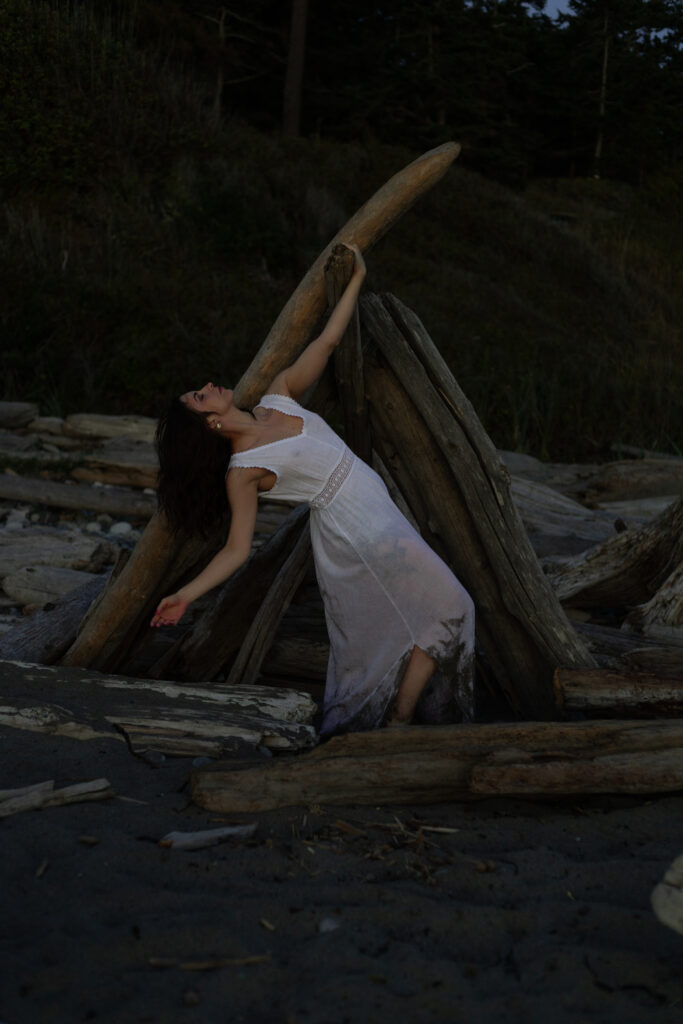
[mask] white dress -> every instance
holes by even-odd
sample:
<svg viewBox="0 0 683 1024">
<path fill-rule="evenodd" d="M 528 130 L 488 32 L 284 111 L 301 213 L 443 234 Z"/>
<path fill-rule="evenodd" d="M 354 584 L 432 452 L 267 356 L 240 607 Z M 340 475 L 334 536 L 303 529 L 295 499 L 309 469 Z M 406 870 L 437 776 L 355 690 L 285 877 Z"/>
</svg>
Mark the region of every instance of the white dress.
<svg viewBox="0 0 683 1024">
<path fill-rule="evenodd" d="M 304 424 L 299 434 L 232 455 L 228 469 L 260 467 L 276 474 L 276 484 L 264 494 L 268 499 L 310 504 L 310 527 L 315 569 L 324 604 L 330 647 L 321 735 L 377 728 L 386 719 L 414 645 L 436 660 L 438 668 L 420 698 L 415 719 L 424 722 L 449 722 L 462 720 L 472 706 L 474 659 L 474 607 L 469 595 L 443 561 L 432 550 L 394 504 L 381 477 L 351 451 L 325 421 L 287 396 L 265 395 L 259 405 L 300 419 Z"/>
</svg>

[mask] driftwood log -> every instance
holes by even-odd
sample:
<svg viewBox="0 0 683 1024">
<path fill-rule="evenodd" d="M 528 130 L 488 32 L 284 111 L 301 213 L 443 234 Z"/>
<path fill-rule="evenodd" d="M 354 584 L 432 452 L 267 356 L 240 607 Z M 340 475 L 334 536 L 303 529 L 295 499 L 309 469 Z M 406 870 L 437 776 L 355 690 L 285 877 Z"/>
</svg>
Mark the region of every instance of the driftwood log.
<svg viewBox="0 0 683 1024">
<path fill-rule="evenodd" d="M 635 608 L 627 617 L 621 628 L 634 633 L 643 633 L 667 643 L 678 643 L 683 649 L 683 561 L 681 561 L 648 602 Z"/>
<path fill-rule="evenodd" d="M 154 496 L 119 487 L 97 488 L 84 484 L 71 484 L 6 474 L 1 474 L 0 479 L 0 498 L 5 500 L 26 502 L 54 507 L 80 510 L 86 509 L 122 517 L 149 519 L 155 511 L 157 501 Z"/>
<path fill-rule="evenodd" d="M 273 642 L 277 628 L 304 576 L 311 561 L 311 544 L 308 517 L 301 519 L 299 536 L 268 590 L 267 594 L 257 611 L 240 647 L 227 679 L 227 685 L 252 684 L 258 676 L 264 659 Z"/>
<path fill-rule="evenodd" d="M 651 895 L 651 903 L 656 916 L 661 923 L 683 935 L 683 854 L 673 861 L 660 883 L 656 886 Z"/>
<path fill-rule="evenodd" d="M 199 686 L 95 674 L 84 670 L 0 662 L 0 724 L 13 728 L 86 740 L 106 738 L 125 741 L 137 753 L 153 750 L 172 755 L 221 757 L 231 752 L 231 744 L 236 740 L 253 745 L 292 750 L 313 746 L 317 736 L 311 724 L 316 708 L 309 695 L 292 689 L 257 686 Z"/>
<path fill-rule="evenodd" d="M 631 722 L 611 721 L 435 726 L 352 734 L 334 739 L 301 757 L 282 759 L 262 767 L 239 770 L 227 763 L 195 771 L 192 781 L 192 799 L 206 809 L 223 813 L 249 813 L 293 805 L 430 803 L 495 796 L 558 797 L 565 795 L 619 793 L 639 794 L 671 792 L 683 788 L 683 721 L 660 720 Z"/>
<path fill-rule="evenodd" d="M 10 660 L 34 662 L 51 666 L 61 657 L 75 639 L 78 627 L 93 602 L 102 591 L 107 580 L 107 575 L 96 576 L 81 587 L 69 593 L 55 603 L 54 607 L 36 612 L 22 619 L 0 638 L 0 660 Z"/>
<path fill-rule="evenodd" d="M 458 144 L 448 143 L 423 155 L 389 180 L 347 223 L 314 263 L 286 305 L 235 391 L 235 404 L 252 407 L 277 373 L 292 362 L 307 342 L 325 307 L 324 265 L 333 245 L 339 241 L 354 241 L 365 252 L 426 192 L 440 180 L 460 151 Z M 163 517 L 156 515 L 150 522 L 126 568 L 107 591 L 98 608 L 65 657 L 65 664 L 85 666 L 100 664 L 100 651 L 106 649 L 108 663 L 115 667 L 130 648 L 131 639 L 165 593 L 176 588 L 188 565 L 209 559 L 218 546 L 217 537 L 209 544 L 192 543 L 171 534 Z"/>
<path fill-rule="evenodd" d="M 477 640 L 513 710 L 521 716 L 547 718 L 555 714 L 551 675 L 556 666 L 592 666 L 594 661 L 570 625 L 538 563 L 510 497 L 509 475 L 477 416 L 415 314 L 392 297 L 366 296 L 361 303 L 361 323 L 376 346 L 366 359 L 366 387 L 371 410 L 371 424 L 376 447 L 404 495 L 427 540 L 453 568 L 473 598 L 477 611 Z"/>
<path fill-rule="evenodd" d="M 365 395 L 363 372 L 363 360 L 358 309 L 356 308 L 346 331 L 334 354 L 334 366 L 337 392 L 343 420 L 345 441 L 351 450 L 369 465 L 372 459 L 372 447 Z M 337 245 L 333 250 L 325 267 L 325 278 L 329 307 L 334 308 L 344 291 L 353 271 L 353 256 L 345 246 Z"/>
<path fill-rule="evenodd" d="M 109 798 L 115 795 L 107 779 L 102 778 L 90 781 L 71 785 L 55 791 L 53 781 L 28 787 L 12 796 L 0 800 L 0 819 L 16 813 L 53 806 L 63 806 L 68 804 Z"/>
<path fill-rule="evenodd" d="M 645 526 L 619 534 L 583 555 L 569 560 L 554 573 L 552 579 L 553 587 L 559 599 L 564 603 L 579 607 L 603 606 L 616 607 L 639 605 L 649 600 L 683 559 L 683 498 L 669 506 L 661 515 Z"/>
<path fill-rule="evenodd" d="M 596 669 L 589 670 L 557 669 L 553 680 L 558 708 L 561 712 L 580 712 L 595 717 L 621 717 L 625 718 L 662 716 L 683 717 L 683 671 L 657 674 L 633 670 L 616 670 Z M 678 669 L 683 670 L 683 659 Z"/>
<path fill-rule="evenodd" d="M 170 677 L 188 680 L 212 679 L 224 668 L 231 668 L 247 634 L 272 584 L 288 558 L 292 547 L 305 529 L 308 534 L 308 511 L 304 505 L 292 510 L 280 527 L 237 573 L 226 582 L 215 599 L 196 623 L 153 668 L 149 673 L 152 678 Z"/>
</svg>

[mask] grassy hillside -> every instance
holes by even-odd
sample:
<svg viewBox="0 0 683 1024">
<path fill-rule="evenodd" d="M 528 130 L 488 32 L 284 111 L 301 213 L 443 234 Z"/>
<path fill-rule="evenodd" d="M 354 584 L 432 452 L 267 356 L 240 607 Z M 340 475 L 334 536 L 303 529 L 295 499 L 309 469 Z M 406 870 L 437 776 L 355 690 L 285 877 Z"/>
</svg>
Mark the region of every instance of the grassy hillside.
<svg viewBox="0 0 683 1024">
<path fill-rule="evenodd" d="M 11 57 L 1 62 L 8 101 L 0 125 L 0 180 L 6 199 L 0 237 L 0 272 L 6 285 L 0 296 L 2 397 L 38 400 L 44 414 L 79 410 L 156 413 L 165 395 L 214 379 L 229 384 L 237 379 L 301 275 L 342 222 L 386 179 L 416 154 L 376 144 L 339 145 L 313 140 L 277 140 L 236 122 L 213 124 L 210 101 L 194 83 L 170 72 L 158 55 L 137 51 L 123 24 L 96 23 L 84 10 L 3 0 L 0 21 Z M 538 182 L 523 197 L 483 179 L 460 165 L 378 245 L 369 258 L 369 289 L 393 291 L 419 314 L 498 444 L 554 458 L 597 457 L 619 442 L 680 451 L 683 383 L 683 241 L 673 225 L 683 212 L 683 172 L 638 191 L 604 182 Z M 47 81 L 40 73 L 49 59 L 56 69 Z"/>
</svg>

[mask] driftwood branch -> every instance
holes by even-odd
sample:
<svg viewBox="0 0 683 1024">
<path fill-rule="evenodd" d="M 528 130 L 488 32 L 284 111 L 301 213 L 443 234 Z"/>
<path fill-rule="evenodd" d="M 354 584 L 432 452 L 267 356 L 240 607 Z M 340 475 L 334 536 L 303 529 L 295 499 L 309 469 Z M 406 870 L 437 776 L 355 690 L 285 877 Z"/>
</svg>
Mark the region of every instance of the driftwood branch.
<svg viewBox="0 0 683 1024">
<path fill-rule="evenodd" d="M 235 404 L 252 407 L 277 373 L 292 362 L 307 342 L 325 307 L 324 265 L 333 245 L 338 241 L 355 242 L 365 252 L 426 192 L 440 180 L 460 151 L 459 144 L 447 143 L 425 154 L 394 176 L 349 220 L 312 266 L 286 305 L 235 391 Z M 163 517 L 154 515 L 128 564 L 112 586 L 108 588 L 98 608 L 65 657 L 64 664 L 86 666 L 101 665 L 104 649 L 106 665 L 115 667 L 126 654 L 141 623 L 148 619 L 160 598 L 173 589 L 179 575 L 202 558 L 207 562 L 218 545 L 217 537 L 209 544 L 192 543 L 171 534 Z"/>
<path fill-rule="evenodd" d="M 364 388 L 363 362 L 358 311 L 356 308 L 344 335 L 334 354 L 334 365 L 338 396 L 345 428 L 345 441 L 354 453 L 369 464 L 372 458 L 372 447 Z M 345 246 L 337 245 L 333 250 L 325 267 L 325 278 L 329 307 L 334 308 L 341 297 L 352 275 L 354 263 L 353 255 Z"/>
</svg>

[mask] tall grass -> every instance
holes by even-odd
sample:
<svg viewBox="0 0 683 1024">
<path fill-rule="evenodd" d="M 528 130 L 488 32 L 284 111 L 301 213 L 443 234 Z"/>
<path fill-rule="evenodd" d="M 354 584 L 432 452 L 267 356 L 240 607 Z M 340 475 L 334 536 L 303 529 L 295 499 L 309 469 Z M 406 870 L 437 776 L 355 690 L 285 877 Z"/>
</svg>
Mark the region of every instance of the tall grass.
<svg viewBox="0 0 683 1024">
<path fill-rule="evenodd" d="M 5 200 L 0 228 L 0 271 L 7 286 L 0 296 L 1 374 L 4 397 L 36 400 L 47 413 L 89 410 L 156 413 L 163 395 L 218 378 L 228 385 L 239 377 L 304 270 L 354 209 L 415 154 L 379 144 L 333 144 L 318 140 L 277 140 L 232 120 L 216 125 L 212 96 L 169 66 L 163 54 L 138 50 L 130 25 L 80 3 L 0 0 L 0 29 L 35 62 L 33 76 L 20 83 L 8 70 L 0 174 Z M 540 183 L 521 197 L 458 166 L 369 254 L 369 288 L 394 292 L 420 315 L 498 445 L 554 458 L 601 457 L 617 442 L 680 450 L 682 365 L 680 332 L 681 252 L 670 226 L 670 206 L 679 181 L 660 183 L 650 196 L 604 183 Z M 37 69 L 48 55 L 54 65 L 52 106 L 41 107 L 42 79 Z M 61 133 L 46 128 L 45 108 L 63 125 Z M 27 134 L 16 131 L 20 116 L 33 126 Z"/>
</svg>

